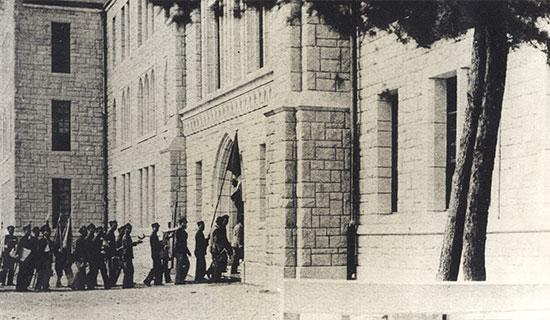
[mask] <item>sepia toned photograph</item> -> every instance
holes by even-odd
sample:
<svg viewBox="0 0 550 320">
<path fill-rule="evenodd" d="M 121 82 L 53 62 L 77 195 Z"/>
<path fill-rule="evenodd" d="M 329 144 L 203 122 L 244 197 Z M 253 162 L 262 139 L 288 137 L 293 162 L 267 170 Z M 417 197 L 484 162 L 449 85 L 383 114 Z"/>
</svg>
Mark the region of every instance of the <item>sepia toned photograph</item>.
<svg viewBox="0 0 550 320">
<path fill-rule="evenodd" d="M 75 319 L 445 320 L 550 320 L 550 55 L 550 0 L 0 0 L 0 320 Z"/>
</svg>

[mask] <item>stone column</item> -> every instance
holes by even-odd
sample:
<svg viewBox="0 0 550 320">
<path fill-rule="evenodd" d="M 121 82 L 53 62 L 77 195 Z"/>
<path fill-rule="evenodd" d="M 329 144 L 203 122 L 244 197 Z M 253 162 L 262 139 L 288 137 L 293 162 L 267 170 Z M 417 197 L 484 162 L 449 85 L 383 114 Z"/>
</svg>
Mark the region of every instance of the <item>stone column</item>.
<svg viewBox="0 0 550 320">
<path fill-rule="evenodd" d="M 267 254 L 266 264 L 274 269 L 269 273 L 272 278 L 267 280 L 272 283 L 280 284 L 281 278 L 296 278 L 296 129 L 296 115 L 294 109 L 283 107 L 266 113 L 267 121 L 267 160 L 266 187 L 268 208 L 266 219 L 268 236 L 267 247 L 271 249 Z"/>
</svg>

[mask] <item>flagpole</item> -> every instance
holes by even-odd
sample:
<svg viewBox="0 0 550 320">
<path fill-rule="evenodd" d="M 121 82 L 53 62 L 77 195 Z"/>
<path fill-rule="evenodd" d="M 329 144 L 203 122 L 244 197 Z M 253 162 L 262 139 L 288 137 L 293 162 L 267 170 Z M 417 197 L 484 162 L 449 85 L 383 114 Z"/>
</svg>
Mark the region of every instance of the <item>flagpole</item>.
<svg viewBox="0 0 550 320">
<path fill-rule="evenodd" d="M 219 205 L 223 190 L 224 185 L 226 180 L 227 170 L 225 170 L 219 194 L 217 200 L 213 215 L 212 220 L 211 218 L 210 230 L 212 230 L 212 228 L 215 218 L 217 210 Z"/>
</svg>

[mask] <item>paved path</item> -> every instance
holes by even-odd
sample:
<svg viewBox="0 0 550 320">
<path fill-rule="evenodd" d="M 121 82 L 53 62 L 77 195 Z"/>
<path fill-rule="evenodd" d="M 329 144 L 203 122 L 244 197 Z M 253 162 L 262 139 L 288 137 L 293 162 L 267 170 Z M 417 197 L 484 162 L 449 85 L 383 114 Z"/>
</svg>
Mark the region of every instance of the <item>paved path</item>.
<svg viewBox="0 0 550 320">
<path fill-rule="evenodd" d="M 233 283 L 231 284 L 192 284 L 177 286 L 170 284 L 160 287 L 139 288 L 123 290 L 119 288 L 106 291 L 101 289 L 90 291 L 82 291 L 58 290 L 46 293 L 18 293 L 4 289 L 0 290 L 0 319 L 95 319 L 247 319 L 280 319 L 280 294 L 264 290 L 260 287 Z"/>
</svg>

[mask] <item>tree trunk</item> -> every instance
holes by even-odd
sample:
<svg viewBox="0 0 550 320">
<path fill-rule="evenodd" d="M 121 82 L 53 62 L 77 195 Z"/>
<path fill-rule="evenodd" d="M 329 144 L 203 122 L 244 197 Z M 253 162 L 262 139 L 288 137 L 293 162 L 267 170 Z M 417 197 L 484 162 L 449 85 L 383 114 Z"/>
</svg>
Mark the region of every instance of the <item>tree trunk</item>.
<svg viewBox="0 0 550 320">
<path fill-rule="evenodd" d="M 437 279 L 444 281 L 457 281 L 462 251 L 464 224 L 467 205 L 467 199 L 475 141 L 483 94 L 485 88 L 486 58 L 487 45 L 486 41 L 487 35 L 486 28 L 478 27 L 474 32 L 471 68 L 469 72 L 468 103 L 465 113 L 465 118 L 455 170 L 453 176 L 451 193 L 448 211 L 448 216 L 440 258 L 440 264 Z"/>
<path fill-rule="evenodd" d="M 483 97 L 482 111 L 479 119 L 470 182 L 464 232 L 463 264 L 464 280 L 486 281 L 485 260 L 485 249 L 488 213 L 491 197 L 491 187 L 499 125 L 501 117 L 503 97 L 506 79 L 507 61 L 509 49 L 504 19 L 499 17 L 498 6 L 493 11 L 495 18 L 487 28 L 487 69 L 485 81 L 486 87 Z"/>
</svg>

